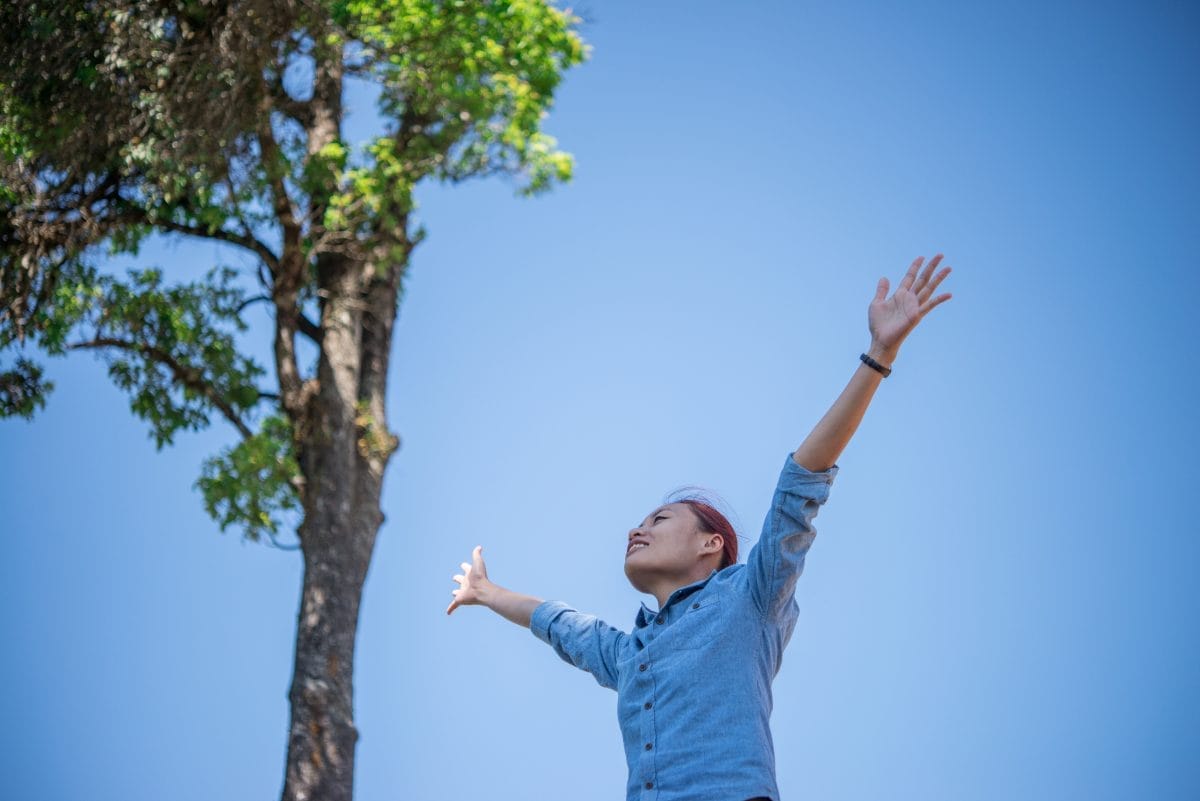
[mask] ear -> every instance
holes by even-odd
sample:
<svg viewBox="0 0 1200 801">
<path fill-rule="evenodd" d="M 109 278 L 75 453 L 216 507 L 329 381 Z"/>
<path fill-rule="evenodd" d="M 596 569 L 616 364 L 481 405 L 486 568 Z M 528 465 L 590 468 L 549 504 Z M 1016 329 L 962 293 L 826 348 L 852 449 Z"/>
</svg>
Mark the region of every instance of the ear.
<svg viewBox="0 0 1200 801">
<path fill-rule="evenodd" d="M 702 552 L 706 554 L 715 553 L 721 553 L 724 543 L 723 536 L 718 533 L 709 533 L 706 537 L 702 545 Z"/>
</svg>

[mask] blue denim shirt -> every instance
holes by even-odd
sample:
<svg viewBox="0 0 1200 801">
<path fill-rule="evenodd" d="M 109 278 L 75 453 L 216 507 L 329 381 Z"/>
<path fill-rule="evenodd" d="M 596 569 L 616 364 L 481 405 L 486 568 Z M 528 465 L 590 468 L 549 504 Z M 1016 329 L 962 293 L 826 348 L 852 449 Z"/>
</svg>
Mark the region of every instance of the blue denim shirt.
<svg viewBox="0 0 1200 801">
<path fill-rule="evenodd" d="M 555 600 L 541 603 L 531 615 L 532 634 L 551 645 L 565 661 L 592 674 L 600 685 L 618 691 L 617 708 L 628 768 L 627 801 L 740 801 L 762 796 L 778 801 L 773 744 L 768 722 L 772 709 L 771 686 L 798 618 L 795 587 L 815 535 L 812 521 L 827 498 L 838 467 L 814 473 L 797 464 L 789 453 L 759 538 L 745 564 L 730 565 L 702 580 L 675 590 L 657 614 L 643 604 L 629 634 Z"/>
</svg>

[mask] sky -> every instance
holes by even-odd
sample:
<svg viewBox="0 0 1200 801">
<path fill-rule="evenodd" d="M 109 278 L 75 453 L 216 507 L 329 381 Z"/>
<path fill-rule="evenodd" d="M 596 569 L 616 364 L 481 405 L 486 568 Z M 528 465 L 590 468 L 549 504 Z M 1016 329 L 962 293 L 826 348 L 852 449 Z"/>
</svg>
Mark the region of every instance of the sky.
<svg viewBox="0 0 1200 801">
<path fill-rule="evenodd" d="M 512 180 L 420 186 L 418 215 L 430 235 L 414 254 L 395 337 L 388 415 L 402 443 L 387 472 L 380 533 L 362 604 L 355 665 L 356 801 L 480 796 L 496 801 L 619 799 L 626 773 L 612 694 L 524 630 L 477 606 L 444 615 L 458 566 L 481 543 L 492 580 L 518 591 L 567 602 L 628 630 L 643 599 L 622 574 L 625 534 L 673 488 L 692 483 L 716 491 L 733 510 L 745 554 L 757 537 L 780 467 L 849 381 L 869 343 L 865 312 L 881 276 L 896 284 L 914 257 L 941 252 L 954 271 L 939 290 L 954 293 L 909 336 L 844 454 L 797 592 L 801 615 L 776 682 L 772 723 L 782 798 L 837 801 L 1200 798 L 1200 532 L 1190 514 L 1198 437 L 1195 303 L 1200 295 L 1200 83 L 1200 15 L 1191 3 L 721 3 L 691 1 L 579 4 L 593 58 L 568 73 L 544 127 L 577 161 L 574 181 L 534 200 L 515 197 Z M 46 801 L 251 801 L 280 795 L 301 558 L 218 530 L 193 487 L 203 459 L 235 441 L 221 422 L 160 452 L 90 353 L 47 363 L 57 389 L 34 421 L 0 420 L 1 766 L 7 798 Z M 162 239 L 108 269 L 156 264 L 183 278 L 240 258 L 211 244 Z M 378 126 L 368 86 L 351 87 L 348 137 L 365 138 Z"/>
</svg>

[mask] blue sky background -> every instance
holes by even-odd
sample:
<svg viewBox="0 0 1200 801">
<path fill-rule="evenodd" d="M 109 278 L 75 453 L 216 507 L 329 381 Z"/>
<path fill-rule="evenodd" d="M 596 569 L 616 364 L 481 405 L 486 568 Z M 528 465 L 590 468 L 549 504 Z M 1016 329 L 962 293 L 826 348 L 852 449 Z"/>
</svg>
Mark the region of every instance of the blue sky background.
<svg viewBox="0 0 1200 801">
<path fill-rule="evenodd" d="M 501 179 L 419 190 L 420 218 L 431 234 L 416 253 L 396 333 L 389 415 L 403 443 L 388 472 L 383 527 L 365 592 L 356 659 L 357 800 L 444 798 L 457 791 L 500 801 L 618 799 L 626 776 L 612 694 L 526 632 L 477 607 L 444 616 L 457 565 L 482 543 L 494 581 L 541 597 L 562 599 L 627 629 L 641 600 L 621 572 L 626 531 L 679 484 L 704 484 L 736 510 L 745 554 L 756 537 L 780 466 L 846 385 L 868 343 L 866 309 L 881 275 L 896 283 L 913 257 L 944 251 L 953 295 L 913 332 L 845 453 L 799 591 L 801 618 L 776 684 L 774 726 L 780 788 L 786 799 L 1192 799 L 1200 797 L 1200 532 L 1190 514 L 1197 471 L 1196 253 L 1200 252 L 1200 15 L 1187 2 L 847 3 L 594 2 L 582 7 L 593 58 L 567 76 L 545 129 L 578 159 L 574 183 L 527 202 Z M 2 489 L 0 767 L 10 799 L 235 801 L 278 797 L 282 784 L 300 557 L 219 534 L 192 487 L 202 459 L 234 440 L 220 424 L 159 454 L 96 358 L 83 354 L 49 364 L 58 388 L 37 420 L 0 422 Z M 205 243 L 156 241 L 140 260 L 188 277 L 241 258 Z M 377 125 L 367 91 L 354 88 L 349 132 L 363 138 Z"/>
</svg>

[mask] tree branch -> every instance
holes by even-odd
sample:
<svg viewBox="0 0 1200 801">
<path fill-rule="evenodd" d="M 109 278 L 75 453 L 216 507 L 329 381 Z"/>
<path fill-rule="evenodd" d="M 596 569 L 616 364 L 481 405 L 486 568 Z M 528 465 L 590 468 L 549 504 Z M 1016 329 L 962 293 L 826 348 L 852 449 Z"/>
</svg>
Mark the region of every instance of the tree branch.
<svg viewBox="0 0 1200 801">
<path fill-rule="evenodd" d="M 300 332 L 304 334 L 312 341 L 316 344 L 320 345 L 322 341 L 323 337 L 322 331 L 318 325 L 303 314 L 298 314 L 298 327 Z"/>
<path fill-rule="evenodd" d="M 311 127 L 314 117 L 313 111 L 310 102 L 296 99 L 289 94 L 283 85 L 282 72 L 277 71 L 268 85 L 268 91 L 272 105 L 275 109 L 286 115 L 307 129 Z"/>
<path fill-rule="evenodd" d="M 278 541 L 274 533 L 268 531 L 267 533 L 271 546 L 277 549 L 287 551 L 293 551 L 300 550 L 301 546 L 301 543 L 289 544 L 283 544 Z"/>
<path fill-rule="evenodd" d="M 224 176 L 224 180 L 229 199 L 230 206 L 236 219 L 240 225 L 244 236 L 253 239 L 251 228 L 244 215 L 237 199 L 237 192 L 230 170 Z M 273 262 L 263 259 L 258 266 L 259 278 L 265 289 L 269 284 L 263 277 L 262 267 L 264 263 L 273 275 L 278 269 L 278 258 Z M 264 245 L 269 253 L 269 248 Z"/>
<path fill-rule="evenodd" d="M 272 294 L 276 310 L 276 327 L 274 351 L 282 405 L 294 423 L 301 420 L 304 414 L 303 384 L 296 359 L 295 334 L 299 324 L 298 296 L 304 277 L 304 264 L 301 246 L 301 228 L 283 178 L 285 160 L 274 137 L 269 118 L 259 128 L 258 137 L 263 166 L 273 198 L 273 210 L 283 230 L 283 244 L 282 257 L 275 273 Z"/>
<path fill-rule="evenodd" d="M 105 337 L 99 337 L 92 340 L 67 344 L 67 349 L 92 349 L 110 347 L 142 354 L 170 369 L 175 380 L 182 386 L 195 390 L 209 400 L 238 430 L 244 438 L 250 438 L 253 434 L 229 403 L 223 399 L 212 384 L 206 381 L 198 369 L 182 364 L 168 353 L 151 345 L 131 341 Z"/>
<path fill-rule="evenodd" d="M 283 249 L 284 259 L 294 249 L 298 251 L 301 240 L 301 227 L 284 183 L 280 162 L 287 163 L 275 139 L 269 119 L 259 129 L 258 136 L 263 168 L 266 173 L 273 200 L 273 210 L 283 229 Z"/>
<path fill-rule="evenodd" d="M 222 241 L 249 249 L 267 264 L 272 273 L 277 272 L 279 263 L 279 259 L 269 247 L 255 237 L 248 234 L 239 234 L 219 228 L 211 230 L 203 227 L 185 224 L 167 220 L 152 220 L 147 216 L 143 221 L 152 226 L 179 233 Z"/>
<path fill-rule="evenodd" d="M 239 316 L 247 307 L 257 302 L 268 302 L 272 300 L 271 296 L 264 295 L 260 295 L 248 299 L 242 302 L 237 308 L 236 312 Z"/>
</svg>

